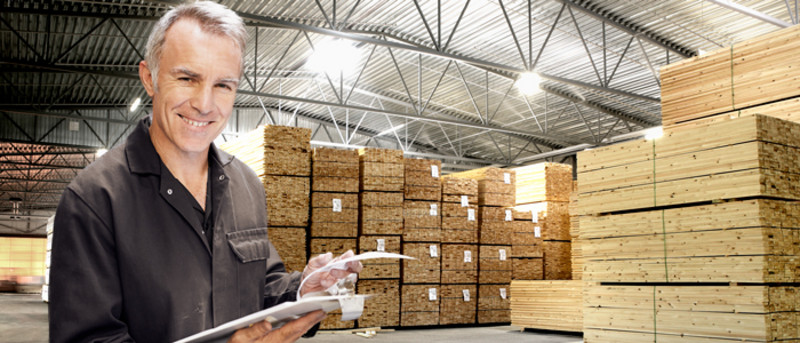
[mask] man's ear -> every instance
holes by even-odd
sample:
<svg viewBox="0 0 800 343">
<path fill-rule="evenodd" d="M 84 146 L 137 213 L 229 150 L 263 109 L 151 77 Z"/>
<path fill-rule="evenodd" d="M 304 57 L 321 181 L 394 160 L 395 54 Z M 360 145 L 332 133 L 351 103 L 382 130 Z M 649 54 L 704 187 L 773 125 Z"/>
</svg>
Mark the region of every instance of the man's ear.
<svg viewBox="0 0 800 343">
<path fill-rule="evenodd" d="M 139 63 L 139 76 L 142 83 L 148 95 L 151 97 L 154 95 L 154 84 L 153 75 L 150 69 L 147 64 L 144 60 Z"/>
</svg>

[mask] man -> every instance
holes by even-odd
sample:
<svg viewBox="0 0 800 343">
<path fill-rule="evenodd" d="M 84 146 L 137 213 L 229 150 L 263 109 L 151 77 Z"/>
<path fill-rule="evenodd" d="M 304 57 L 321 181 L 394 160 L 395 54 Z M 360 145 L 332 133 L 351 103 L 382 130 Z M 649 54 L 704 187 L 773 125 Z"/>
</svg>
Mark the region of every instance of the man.
<svg viewBox="0 0 800 343">
<path fill-rule="evenodd" d="M 301 273 L 287 274 L 277 252 L 268 239 L 264 189 L 255 174 L 240 161 L 217 149 L 212 142 L 224 129 L 232 111 L 243 62 L 246 34 L 242 20 L 232 11 L 214 2 L 200 2 L 172 8 L 155 26 L 147 44 L 147 58 L 139 64 L 139 76 L 153 103 L 152 120 L 144 119 L 124 142 L 80 173 L 63 194 L 55 219 L 50 311 L 50 337 L 53 342 L 79 341 L 106 342 L 167 342 L 179 339 L 281 302 L 295 300 Z M 325 316 L 318 310 L 273 331 L 267 321 L 239 331 L 231 337 L 232 342 L 293 342 Z M 306 282 L 301 294 L 325 290 L 344 275 L 362 270 L 360 263 L 350 263 L 347 271 L 324 272 Z M 333 259 L 328 253 L 312 259 L 304 272 L 305 276 Z"/>
</svg>

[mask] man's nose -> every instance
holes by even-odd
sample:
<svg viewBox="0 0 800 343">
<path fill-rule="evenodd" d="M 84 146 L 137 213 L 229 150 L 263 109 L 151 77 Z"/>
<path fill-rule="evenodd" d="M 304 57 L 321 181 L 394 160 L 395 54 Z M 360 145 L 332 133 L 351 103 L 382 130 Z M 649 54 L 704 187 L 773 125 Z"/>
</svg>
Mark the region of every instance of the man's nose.
<svg viewBox="0 0 800 343">
<path fill-rule="evenodd" d="M 212 112 L 215 106 L 215 103 L 212 85 L 203 85 L 196 90 L 192 99 L 191 102 L 192 107 L 196 110 L 202 115 L 206 115 Z"/>
</svg>

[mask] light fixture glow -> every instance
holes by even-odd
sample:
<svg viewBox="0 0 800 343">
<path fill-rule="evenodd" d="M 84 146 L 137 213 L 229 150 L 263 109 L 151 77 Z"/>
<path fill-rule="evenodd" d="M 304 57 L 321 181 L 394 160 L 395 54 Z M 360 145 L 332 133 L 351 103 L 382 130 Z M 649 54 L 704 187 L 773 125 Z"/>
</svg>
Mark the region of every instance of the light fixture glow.
<svg viewBox="0 0 800 343">
<path fill-rule="evenodd" d="M 99 157 L 105 154 L 108 150 L 104 148 L 99 148 L 96 153 L 96 157 Z"/>
<path fill-rule="evenodd" d="M 396 131 L 406 126 L 406 124 L 400 124 L 402 125 L 394 126 L 394 127 L 383 131 L 374 136 L 376 137 L 379 136 L 382 136 Z"/>
<path fill-rule="evenodd" d="M 139 97 L 137 97 L 133 102 L 130 107 L 130 112 L 133 112 L 137 110 L 141 103 L 141 98 Z"/>
<path fill-rule="evenodd" d="M 326 73 L 333 77 L 338 77 L 340 73 L 346 76 L 352 74 L 357 68 L 360 63 L 362 55 L 358 48 L 349 42 L 338 39 L 333 40 L 326 40 L 321 42 L 316 45 L 312 54 L 306 64 L 307 69 L 320 73 Z"/>
<path fill-rule="evenodd" d="M 660 125 L 659 127 L 655 127 L 650 129 L 645 132 L 645 134 L 644 138 L 647 140 L 651 140 L 661 138 L 663 135 L 663 129 Z"/>
<path fill-rule="evenodd" d="M 520 92 L 524 95 L 529 96 L 534 94 L 540 90 L 540 86 L 541 80 L 540 76 L 536 73 L 532 72 L 525 72 L 527 73 L 522 73 L 515 83 L 516 86 Z"/>
</svg>

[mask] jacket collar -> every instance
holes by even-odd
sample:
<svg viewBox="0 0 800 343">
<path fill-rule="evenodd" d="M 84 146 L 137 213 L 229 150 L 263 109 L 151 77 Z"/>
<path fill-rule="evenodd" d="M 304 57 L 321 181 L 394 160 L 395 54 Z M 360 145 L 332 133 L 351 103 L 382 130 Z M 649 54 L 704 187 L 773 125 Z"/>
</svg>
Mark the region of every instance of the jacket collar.
<svg viewBox="0 0 800 343">
<path fill-rule="evenodd" d="M 125 149 L 130 171 L 139 174 L 148 174 L 161 175 L 161 160 L 150 138 L 149 129 L 151 122 L 150 115 L 140 121 L 127 140 Z M 219 149 L 212 143 L 210 147 L 209 157 L 210 161 L 215 160 L 224 168 L 228 166 L 233 160 L 233 156 Z"/>
</svg>

